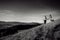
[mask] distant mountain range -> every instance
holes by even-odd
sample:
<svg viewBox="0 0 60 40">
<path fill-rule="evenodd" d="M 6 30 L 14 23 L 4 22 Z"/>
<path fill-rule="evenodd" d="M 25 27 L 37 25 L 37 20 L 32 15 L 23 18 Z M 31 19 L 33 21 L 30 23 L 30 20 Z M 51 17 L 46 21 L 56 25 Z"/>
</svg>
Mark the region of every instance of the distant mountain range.
<svg viewBox="0 0 60 40">
<path fill-rule="evenodd" d="M 10 22 L 0 21 L 0 29 L 5 29 L 5 28 L 14 26 L 19 25 L 41 25 L 42 23 L 30 22 L 31 23 L 19 22 Z"/>
</svg>

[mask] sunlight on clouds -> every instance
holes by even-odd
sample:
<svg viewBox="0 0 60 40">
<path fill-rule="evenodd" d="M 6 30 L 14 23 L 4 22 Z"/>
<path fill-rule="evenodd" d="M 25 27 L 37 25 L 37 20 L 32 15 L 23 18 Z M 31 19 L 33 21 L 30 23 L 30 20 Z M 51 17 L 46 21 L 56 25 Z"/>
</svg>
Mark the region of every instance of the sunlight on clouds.
<svg viewBox="0 0 60 40">
<path fill-rule="evenodd" d="M 42 12 L 41 13 L 39 12 L 38 12 L 34 13 L 36 12 L 32 13 L 24 14 L 21 13 L 8 10 L 2 10 L 4 11 L 0 11 L 0 21 L 13 21 L 26 22 L 36 22 L 43 23 L 44 18 L 45 14 L 48 18 L 49 16 L 47 15 L 51 14 L 53 15 L 53 19 L 54 17 L 55 19 L 60 17 L 59 15 L 59 17 L 57 16 L 58 17 L 54 16 L 56 13 L 56 11 L 46 12 L 47 13 Z M 50 22 L 49 19 L 48 22 Z M 52 13 L 53 13 L 54 14 L 52 14 Z"/>
</svg>

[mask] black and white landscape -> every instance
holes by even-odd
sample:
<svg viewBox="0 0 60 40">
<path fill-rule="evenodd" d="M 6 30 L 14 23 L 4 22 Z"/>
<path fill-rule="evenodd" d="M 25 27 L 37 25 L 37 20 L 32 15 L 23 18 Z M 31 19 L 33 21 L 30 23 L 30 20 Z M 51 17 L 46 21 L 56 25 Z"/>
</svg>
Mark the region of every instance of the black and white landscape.
<svg viewBox="0 0 60 40">
<path fill-rule="evenodd" d="M 58 0 L 0 0 L 0 40 L 60 40 L 60 1 Z"/>
<path fill-rule="evenodd" d="M 51 22 L 46 24 L 39 24 L 39 23 L 29 23 L 27 24 L 27 23 L 19 23 L 19 22 L 16 22 L 17 23 L 11 22 L 10 24 L 9 22 L 1 22 L 2 24 L 0 24 L 0 25 L 3 25 L 3 26 L 1 26 L 1 28 L 0 28 L 0 40 L 60 40 L 60 19 L 56 20 L 54 22 Z M 4 23 L 6 24 L 4 25 Z M 7 23 L 9 23 L 8 25 Z M 5 27 L 5 26 L 7 26 Z M 9 27 L 9 26 L 11 26 Z M 15 25 L 14 25 L 15 24 Z"/>
</svg>

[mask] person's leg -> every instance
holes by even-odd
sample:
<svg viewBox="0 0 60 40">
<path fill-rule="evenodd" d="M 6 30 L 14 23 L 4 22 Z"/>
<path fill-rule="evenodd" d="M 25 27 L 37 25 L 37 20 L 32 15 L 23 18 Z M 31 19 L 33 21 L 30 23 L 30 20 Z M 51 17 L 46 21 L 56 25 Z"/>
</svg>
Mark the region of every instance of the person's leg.
<svg viewBox="0 0 60 40">
<path fill-rule="evenodd" d="M 46 24 L 46 21 L 48 20 L 44 20 L 44 24 Z"/>
</svg>

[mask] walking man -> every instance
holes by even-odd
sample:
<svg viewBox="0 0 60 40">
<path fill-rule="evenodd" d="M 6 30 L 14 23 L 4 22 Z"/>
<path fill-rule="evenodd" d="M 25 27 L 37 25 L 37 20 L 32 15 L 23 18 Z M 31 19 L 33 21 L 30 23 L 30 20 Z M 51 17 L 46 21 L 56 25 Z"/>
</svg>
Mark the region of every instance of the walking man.
<svg viewBox="0 0 60 40">
<path fill-rule="evenodd" d="M 51 14 L 49 15 L 50 21 L 54 22 L 54 19 L 53 19 Z"/>
<path fill-rule="evenodd" d="M 47 17 L 45 15 L 44 24 L 48 23 L 47 22 Z"/>
</svg>

